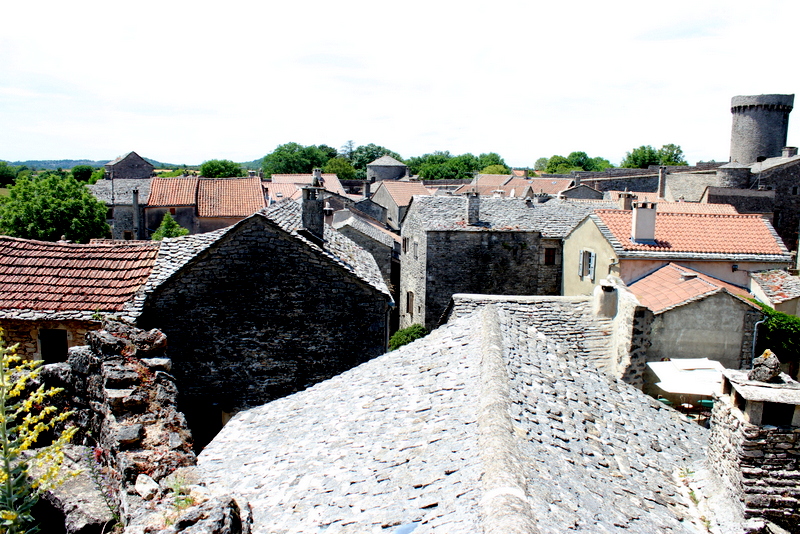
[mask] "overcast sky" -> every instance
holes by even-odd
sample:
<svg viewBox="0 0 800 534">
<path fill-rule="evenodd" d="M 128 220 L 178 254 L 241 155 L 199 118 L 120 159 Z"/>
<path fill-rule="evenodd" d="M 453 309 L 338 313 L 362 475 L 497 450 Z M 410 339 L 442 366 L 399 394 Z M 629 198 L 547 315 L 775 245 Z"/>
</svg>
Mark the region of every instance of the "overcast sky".
<svg viewBox="0 0 800 534">
<path fill-rule="evenodd" d="M 742 94 L 800 92 L 797 24 L 800 19 L 800 1 L 578 1 L 506 0 L 449 2 L 409 0 L 402 2 L 356 1 L 135 1 L 44 0 L 36 2 L 4 2 L 0 41 L 0 159 L 111 159 L 132 150 L 161 162 L 195 164 L 214 158 L 248 161 L 260 158 L 284 142 L 341 146 L 348 140 L 385 146 L 406 158 L 437 150 L 464 153 L 499 152 L 511 166 L 532 166 L 537 158 L 581 150 L 617 163 L 635 146 L 674 143 L 682 146 L 690 162 L 728 159 L 731 127 L 730 98 Z M 800 145 L 800 110 L 790 119 L 789 144 Z"/>
</svg>

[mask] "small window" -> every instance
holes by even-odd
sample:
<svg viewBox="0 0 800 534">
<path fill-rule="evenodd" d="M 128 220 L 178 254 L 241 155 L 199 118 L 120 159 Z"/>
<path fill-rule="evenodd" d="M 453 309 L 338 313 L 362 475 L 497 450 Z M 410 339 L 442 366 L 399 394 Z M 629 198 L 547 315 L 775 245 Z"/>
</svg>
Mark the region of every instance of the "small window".
<svg viewBox="0 0 800 534">
<path fill-rule="evenodd" d="M 792 189 L 792 195 L 798 195 L 799 190 L 800 192 L 800 187 L 796 186 L 793 186 Z"/>
<path fill-rule="evenodd" d="M 109 208 L 107 211 L 106 219 L 110 220 L 114 218 L 114 210 L 113 208 Z"/>
<path fill-rule="evenodd" d="M 406 310 L 408 315 L 412 317 L 413 317 L 414 311 L 414 296 L 413 292 L 408 291 L 406 295 Z"/>
<path fill-rule="evenodd" d="M 133 238 L 133 232 L 131 231 L 123 231 L 123 239 L 126 240 L 132 240 Z"/>
<path fill-rule="evenodd" d="M 402 252 L 404 253 L 408 253 L 408 248 L 409 238 L 407 237 L 403 237 L 402 240 Z"/>
<path fill-rule="evenodd" d="M 67 331 L 62 329 L 39 329 L 40 358 L 46 363 L 53 363 L 66 361 L 68 349 Z"/>
<path fill-rule="evenodd" d="M 544 248 L 544 265 L 556 265 L 556 248 Z"/>
<path fill-rule="evenodd" d="M 413 245 L 413 255 L 415 260 L 418 259 L 418 243 L 415 241 Z"/>
<path fill-rule="evenodd" d="M 175 215 L 176 213 L 176 208 L 172 207 L 169 208 L 170 215 Z"/>
<path fill-rule="evenodd" d="M 581 278 L 588 277 L 592 281 L 594 281 L 595 275 L 595 262 L 596 256 L 594 252 L 586 250 L 581 250 L 579 258 L 579 275 Z"/>
</svg>

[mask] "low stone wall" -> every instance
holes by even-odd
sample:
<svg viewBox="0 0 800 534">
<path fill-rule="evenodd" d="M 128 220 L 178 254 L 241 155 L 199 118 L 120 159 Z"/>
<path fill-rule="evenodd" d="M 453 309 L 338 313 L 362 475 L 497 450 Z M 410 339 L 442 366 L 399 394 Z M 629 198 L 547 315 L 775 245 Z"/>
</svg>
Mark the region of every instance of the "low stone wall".
<svg viewBox="0 0 800 534">
<path fill-rule="evenodd" d="M 725 481 L 726 485 L 735 497 L 744 503 L 745 517 L 767 519 L 794 533 L 800 533 L 800 428 L 792 427 L 757 426 L 746 423 L 738 410 L 731 405 L 728 397 L 715 398 L 708 452 L 710 463 Z"/>
</svg>

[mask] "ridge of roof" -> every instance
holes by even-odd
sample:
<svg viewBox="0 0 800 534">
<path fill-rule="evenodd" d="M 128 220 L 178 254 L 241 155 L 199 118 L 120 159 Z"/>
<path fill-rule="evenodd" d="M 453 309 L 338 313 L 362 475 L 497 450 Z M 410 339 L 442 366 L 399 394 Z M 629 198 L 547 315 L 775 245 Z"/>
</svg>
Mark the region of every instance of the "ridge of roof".
<svg viewBox="0 0 800 534">
<path fill-rule="evenodd" d="M 386 154 L 367 164 L 369 166 L 405 166 L 407 165 L 387 154 Z"/>
</svg>

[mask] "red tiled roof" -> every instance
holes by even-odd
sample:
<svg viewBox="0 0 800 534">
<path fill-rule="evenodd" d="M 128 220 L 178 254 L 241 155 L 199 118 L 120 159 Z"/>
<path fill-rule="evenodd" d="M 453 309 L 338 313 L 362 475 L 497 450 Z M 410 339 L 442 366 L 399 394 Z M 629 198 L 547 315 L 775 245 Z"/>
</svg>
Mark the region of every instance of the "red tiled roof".
<svg viewBox="0 0 800 534">
<path fill-rule="evenodd" d="M 256 177 L 241 178 L 203 179 L 199 181 L 197 197 L 197 208 L 199 217 L 246 217 L 265 207 L 265 202 L 260 178 Z"/>
<path fill-rule="evenodd" d="M 739 214 L 735 207 L 729 204 L 713 204 L 689 202 L 669 202 L 661 200 L 655 205 L 658 212 L 687 213 L 723 214 Z"/>
<path fill-rule="evenodd" d="M 36 241 L 0 236 L 0 309 L 12 309 L 50 311 L 121 311 L 123 306 L 144 283 L 152 270 L 161 242 L 100 244 L 71 244 Z"/>
<path fill-rule="evenodd" d="M 386 181 L 382 181 L 381 186 L 386 188 L 387 191 L 398 206 L 406 206 L 410 204 L 411 200 L 414 195 L 430 195 L 428 189 L 420 182 Z"/>
<path fill-rule="evenodd" d="M 197 186 L 199 179 L 198 177 L 183 177 L 163 178 L 157 177 L 152 179 L 147 206 L 151 207 L 160 206 L 193 206 L 196 202 L 196 198 Z"/>
<path fill-rule="evenodd" d="M 293 198 L 300 198 L 301 196 L 300 188 L 296 185 L 292 183 L 278 183 L 268 182 L 264 181 L 262 185 L 268 196 L 271 202 L 277 202 Z"/>
<path fill-rule="evenodd" d="M 656 271 L 631 284 L 629 288 L 640 302 L 658 314 L 686 303 L 701 299 L 703 297 L 723 290 L 749 303 L 750 293 L 745 289 L 704 274 L 689 268 L 672 263 L 668 263 Z"/>
<path fill-rule="evenodd" d="M 480 186 L 485 186 L 498 187 L 508 182 L 511 178 L 511 174 L 496 175 L 498 174 L 478 174 L 473 181 L 475 185 Z"/>
<path fill-rule="evenodd" d="M 596 210 L 595 214 L 608 229 L 624 250 L 630 251 L 748 254 L 788 255 L 787 251 L 767 221 L 759 215 L 708 214 L 657 212 L 655 227 L 655 244 L 634 243 L 630 240 L 632 216 L 632 210 Z"/>
<path fill-rule="evenodd" d="M 313 180 L 313 174 L 272 174 L 271 179 L 272 183 L 280 183 L 304 185 L 311 185 Z M 346 193 L 336 174 L 330 173 L 323 173 L 321 176 L 321 184 L 326 190 L 336 194 L 345 195 Z"/>
<path fill-rule="evenodd" d="M 511 187 L 516 189 L 516 196 L 519 196 L 526 186 L 530 185 L 533 189 L 533 194 L 545 193 L 551 195 L 557 195 L 558 193 L 571 187 L 573 183 L 573 179 L 560 179 L 538 178 L 527 179 L 517 178 L 513 178 L 507 182 L 504 188 L 510 191 Z"/>
</svg>

